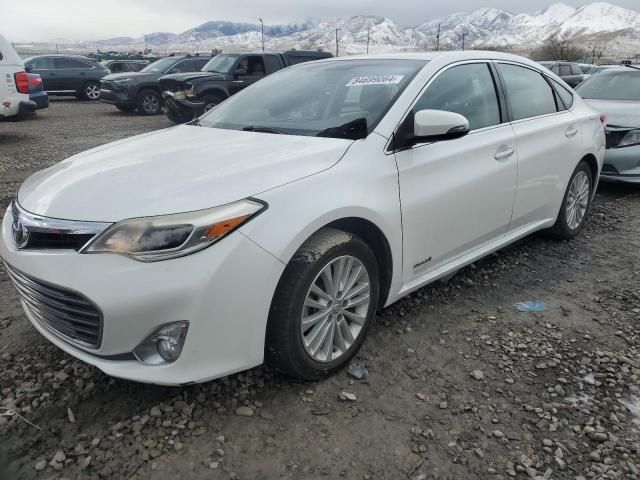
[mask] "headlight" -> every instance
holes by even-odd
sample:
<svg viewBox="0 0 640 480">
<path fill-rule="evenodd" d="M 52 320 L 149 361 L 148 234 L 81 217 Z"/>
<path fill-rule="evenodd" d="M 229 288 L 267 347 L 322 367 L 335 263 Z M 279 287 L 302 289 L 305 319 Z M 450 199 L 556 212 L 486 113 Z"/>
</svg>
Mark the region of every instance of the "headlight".
<svg viewBox="0 0 640 480">
<path fill-rule="evenodd" d="M 626 133 L 617 146 L 618 147 L 624 147 L 629 146 L 636 145 L 640 144 L 640 129 L 636 129 L 630 131 Z"/>
<path fill-rule="evenodd" d="M 266 208 L 265 204 L 255 200 L 246 199 L 238 202 L 209 209 L 179 214 L 129 219 L 113 224 L 84 249 L 81 253 L 114 253 L 128 256 L 140 261 L 148 262 L 164 260 L 184 256 L 199 251 L 220 240 Z"/>
</svg>

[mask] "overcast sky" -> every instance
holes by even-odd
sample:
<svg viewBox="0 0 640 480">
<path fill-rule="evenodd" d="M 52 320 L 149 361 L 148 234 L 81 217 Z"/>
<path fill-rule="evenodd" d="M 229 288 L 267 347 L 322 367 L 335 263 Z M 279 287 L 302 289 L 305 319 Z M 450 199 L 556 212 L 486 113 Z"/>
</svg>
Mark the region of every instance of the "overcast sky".
<svg viewBox="0 0 640 480">
<path fill-rule="evenodd" d="M 80 0 L 28 0 L 20 2 L 5 0 L 0 0 L 0 17 L 1 33 L 12 41 L 44 41 L 60 38 L 75 40 L 91 40 L 122 36 L 136 37 L 156 31 L 182 32 L 209 20 L 229 20 L 255 23 L 259 15 L 269 24 L 299 21 L 309 18 L 331 19 L 344 16 L 361 14 L 386 16 L 403 25 L 415 26 L 425 21 L 455 12 L 471 10 L 489 6 L 503 9 L 516 13 L 539 10 L 555 2 L 551 0 L 373 0 L 323 0 L 316 2 L 293 0 L 239 0 L 234 2 L 214 0 L 110 0 L 103 2 Z M 611 0 L 610 3 L 636 10 L 640 8 L 640 0 Z M 580 6 L 590 2 L 586 0 L 564 0 L 569 5 Z"/>
</svg>

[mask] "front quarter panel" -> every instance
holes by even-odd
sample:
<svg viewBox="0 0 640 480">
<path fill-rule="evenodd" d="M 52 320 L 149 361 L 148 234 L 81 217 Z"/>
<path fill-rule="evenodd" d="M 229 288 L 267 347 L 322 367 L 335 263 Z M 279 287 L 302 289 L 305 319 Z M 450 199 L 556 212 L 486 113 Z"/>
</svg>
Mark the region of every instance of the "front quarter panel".
<svg viewBox="0 0 640 480">
<path fill-rule="evenodd" d="M 257 195 L 255 196 L 269 204 L 268 210 L 244 226 L 240 231 L 283 262 L 287 264 L 303 243 L 317 231 L 331 222 L 345 218 L 355 217 L 365 219 L 376 225 L 385 236 L 389 244 L 393 261 L 393 272 L 389 299 L 400 289 L 402 278 L 402 232 L 397 170 L 393 156 L 384 155 L 384 148 L 388 139 L 372 133 L 367 139 L 355 141 L 340 161 L 329 169 Z M 306 161 L 301 154 L 300 162 Z"/>
</svg>

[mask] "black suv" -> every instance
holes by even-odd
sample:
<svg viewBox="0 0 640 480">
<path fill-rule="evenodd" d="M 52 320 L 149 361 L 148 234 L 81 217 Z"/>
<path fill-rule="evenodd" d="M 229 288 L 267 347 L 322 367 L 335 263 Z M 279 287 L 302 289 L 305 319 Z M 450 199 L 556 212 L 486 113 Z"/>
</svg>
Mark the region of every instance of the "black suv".
<svg viewBox="0 0 640 480">
<path fill-rule="evenodd" d="M 144 115 L 153 115 L 161 113 L 163 103 L 158 80 L 161 76 L 171 73 L 179 73 L 200 71 L 209 60 L 211 56 L 185 55 L 183 56 L 172 56 L 161 59 L 147 66 L 138 72 L 117 73 L 108 75 L 102 79 L 100 86 L 100 101 L 116 106 L 120 111 L 131 112 L 135 110 Z"/>
<path fill-rule="evenodd" d="M 314 51 L 290 50 L 282 52 L 228 53 L 216 55 L 199 73 L 186 73 L 166 75 L 160 79 L 160 86 L 165 102 L 165 112 L 168 118 L 175 123 L 182 123 L 187 122 L 207 111 L 227 98 L 268 75 L 287 67 L 300 63 L 333 57 L 329 52 Z"/>
<path fill-rule="evenodd" d="M 109 74 L 109 70 L 101 64 L 87 57 L 76 55 L 55 55 L 35 56 L 25 59 L 25 71 L 40 75 L 44 90 L 50 95 L 75 95 L 76 97 L 94 101 L 99 99 L 100 93 L 99 86 L 101 78 Z"/>
<path fill-rule="evenodd" d="M 147 60 L 107 60 L 102 62 L 103 65 L 109 69 L 111 73 L 137 72 L 149 65 L 150 62 Z"/>
<path fill-rule="evenodd" d="M 541 61 L 539 63 L 560 77 L 571 87 L 575 87 L 583 81 L 585 77 L 580 66 L 576 63 L 561 61 Z"/>
</svg>

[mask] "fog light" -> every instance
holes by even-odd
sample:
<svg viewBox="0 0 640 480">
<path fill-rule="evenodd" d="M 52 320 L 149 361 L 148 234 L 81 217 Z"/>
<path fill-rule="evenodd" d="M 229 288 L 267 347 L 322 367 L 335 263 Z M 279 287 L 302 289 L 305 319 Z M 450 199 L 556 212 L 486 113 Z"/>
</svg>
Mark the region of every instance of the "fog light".
<svg viewBox="0 0 640 480">
<path fill-rule="evenodd" d="M 185 90 L 185 95 L 190 98 L 195 96 L 195 95 L 192 89 Z"/>
<path fill-rule="evenodd" d="M 186 337 L 189 325 L 189 321 L 180 321 L 164 325 L 155 331 L 136 347 L 134 354 L 139 361 L 148 365 L 159 365 L 171 363 L 178 359 L 182 351 Z"/>
</svg>

